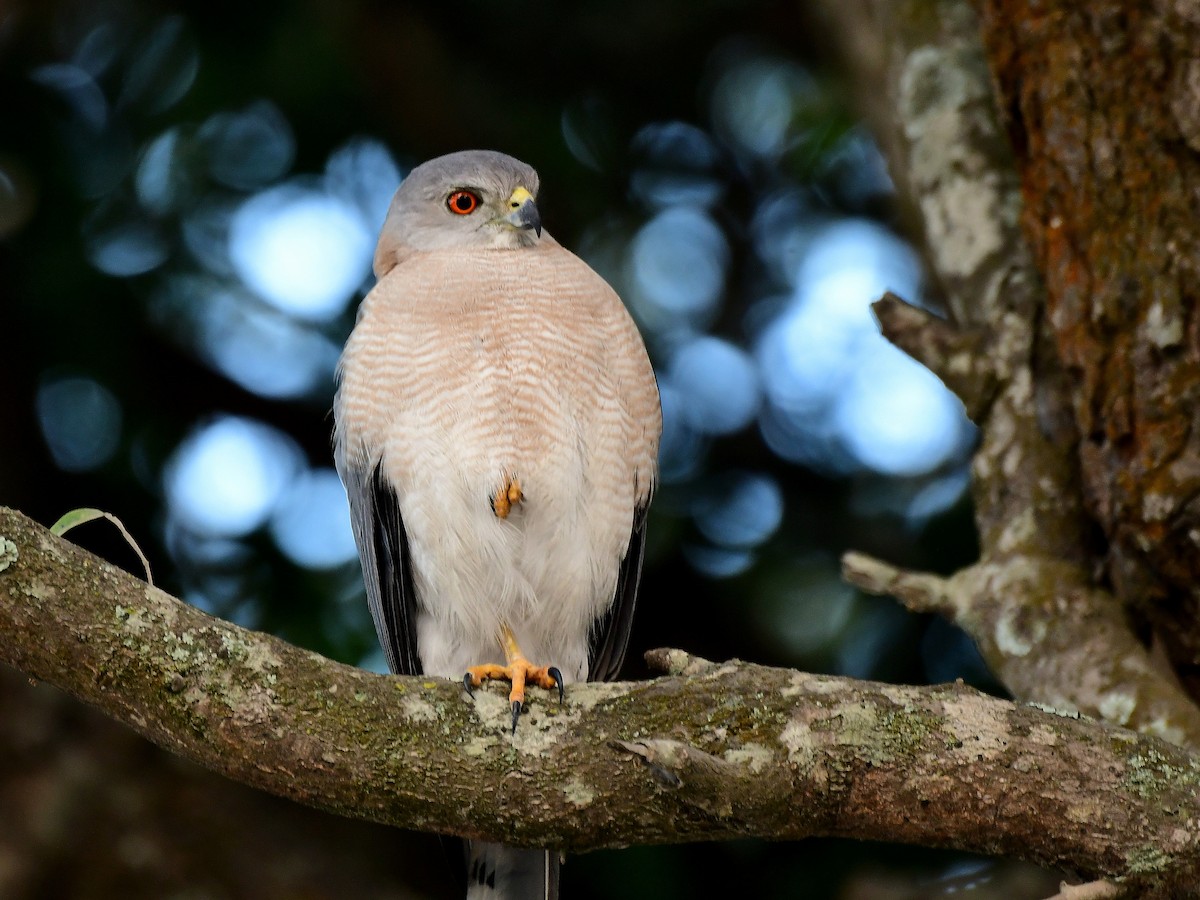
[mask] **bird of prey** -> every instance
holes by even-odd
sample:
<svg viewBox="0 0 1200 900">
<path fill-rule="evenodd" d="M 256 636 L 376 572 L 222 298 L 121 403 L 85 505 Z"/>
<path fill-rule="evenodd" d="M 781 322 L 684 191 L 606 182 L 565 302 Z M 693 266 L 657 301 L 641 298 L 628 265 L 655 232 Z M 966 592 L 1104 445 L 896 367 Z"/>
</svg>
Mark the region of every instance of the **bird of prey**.
<svg viewBox="0 0 1200 900">
<path fill-rule="evenodd" d="M 392 672 L 464 679 L 468 690 L 493 677 L 511 680 L 511 726 L 515 731 L 529 682 L 561 694 L 564 683 L 615 678 L 625 653 L 642 564 L 647 510 L 655 485 L 661 413 L 656 381 L 641 336 L 619 297 L 601 277 L 542 229 L 536 201 L 540 181 L 535 170 L 504 153 L 467 150 L 434 159 L 410 171 L 393 198 L 374 257 L 376 285 L 365 298 L 341 359 L 335 407 L 335 460 L 347 492 L 372 616 Z M 468 852 L 468 898 L 503 900 L 557 896 L 559 854 L 473 841 Z"/>
</svg>

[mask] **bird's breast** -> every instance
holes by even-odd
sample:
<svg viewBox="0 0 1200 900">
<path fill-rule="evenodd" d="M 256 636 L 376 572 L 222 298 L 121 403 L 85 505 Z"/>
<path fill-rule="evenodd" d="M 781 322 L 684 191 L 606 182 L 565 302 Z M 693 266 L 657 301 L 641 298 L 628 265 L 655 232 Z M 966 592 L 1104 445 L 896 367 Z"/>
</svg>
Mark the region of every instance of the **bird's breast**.
<svg viewBox="0 0 1200 900">
<path fill-rule="evenodd" d="M 619 477 L 620 444 L 628 424 L 611 348 L 593 298 L 555 272 L 527 263 L 506 268 L 460 266 L 453 272 L 431 272 L 422 279 L 409 278 L 399 291 L 375 289 L 344 354 L 340 405 L 361 431 L 364 445 L 379 448 L 403 485 L 414 487 L 431 473 L 452 469 L 456 481 L 485 498 L 500 478 L 517 476 L 531 508 L 539 496 L 553 507 L 561 506 L 604 466 L 614 467 L 613 477 Z M 514 252 L 492 255 L 513 260 L 532 255 Z"/>
</svg>

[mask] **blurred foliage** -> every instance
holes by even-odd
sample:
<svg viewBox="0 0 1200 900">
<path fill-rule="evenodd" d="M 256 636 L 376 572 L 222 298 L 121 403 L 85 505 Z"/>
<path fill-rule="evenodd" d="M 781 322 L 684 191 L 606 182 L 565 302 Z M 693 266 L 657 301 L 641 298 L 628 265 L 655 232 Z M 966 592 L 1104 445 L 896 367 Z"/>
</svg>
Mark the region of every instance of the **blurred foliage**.
<svg viewBox="0 0 1200 900">
<path fill-rule="evenodd" d="M 355 561 L 296 561 L 304 538 L 322 527 L 301 516 L 328 492 L 333 361 L 369 282 L 369 241 L 398 178 L 417 161 L 465 146 L 504 149 L 541 170 L 543 219 L 564 244 L 576 248 L 618 287 L 643 325 L 663 386 L 669 431 L 628 675 L 647 675 L 636 652 L 655 646 L 894 681 L 965 679 L 995 690 L 968 641 L 953 627 L 859 595 L 837 579 L 837 556 L 851 546 L 908 566 L 949 573 L 976 554 L 965 481 L 971 429 L 924 381 L 902 397 L 878 393 L 910 378 L 872 337 L 865 307 L 884 287 L 903 288 L 911 301 L 937 305 L 892 221 L 890 184 L 872 142 L 845 106 L 835 76 L 794 5 L 767 0 L 407 3 L 378 0 L 190 4 L 142 0 L 44 0 L 0 6 L 0 280 L 4 342 L 0 371 L 7 401 L 0 436 L 0 500 L 47 522 L 81 504 L 116 512 L 145 549 L 164 587 L 225 616 L 351 663 L 371 662 L 375 646 Z M 959 863 L 945 856 L 836 842 L 647 849 L 579 858 L 565 870 L 571 896 L 691 897 L 721 890 L 765 896 L 927 896 L 872 890 L 862 873 L 913 869 L 935 881 Z M 250 240 L 270 241 L 281 210 L 312 213 L 332 229 L 306 253 L 318 263 L 298 288 L 239 255 Z M 120 539 L 95 528 L 78 540 L 135 573 L 141 568 Z M 181 499 L 190 485 L 242 520 L 198 520 Z M 932 429 L 930 410 L 945 418 L 940 430 L 894 465 L 881 449 Z M 230 435 L 231 456 L 190 457 L 186 450 L 212 434 Z M 873 397 L 872 419 L 847 419 L 844 398 L 854 389 Z M 286 303 L 324 277 L 329 292 Z M 780 381 L 788 365 L 810 381 Z M 258 482 L 228 480 L 257 466 Z M 335 238 L 345 257 L 320 256 Z"/>
</svg>

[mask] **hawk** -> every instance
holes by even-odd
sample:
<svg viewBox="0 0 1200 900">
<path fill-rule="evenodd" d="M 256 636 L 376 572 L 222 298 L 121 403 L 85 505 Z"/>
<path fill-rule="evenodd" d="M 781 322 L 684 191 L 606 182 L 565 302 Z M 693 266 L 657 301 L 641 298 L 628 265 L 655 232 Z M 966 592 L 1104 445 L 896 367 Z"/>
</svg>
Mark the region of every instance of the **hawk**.
<svg viewBox="0 0 1200 900">
<path fill-rule="evenodd" d="M 391 671 L 462 679 L 469 691 L 491 677 L 509 679 L 513 731 L 526 701 L 526 683 L 562 692 L 568 682 L 614 679 L 625 654 L 642 565 L 647 511 L 655 486 L 661 412 L 655 376 L 637 328 L 618 295 L 599 275 L 542 229 L 536 202 L 540 181 L 534 169 L 504 153 L 467 150 L 434 159 L 413 169 L 393 197 L 374 257 L 375 286 L 364 300 L 340 361 L 335 405 L 334 460 L 345 485 L 371 613 Z M 559 854 L 472 841 L 468 853 L 468 898 L 502 899 L 557 896 Z"/>
</svg>

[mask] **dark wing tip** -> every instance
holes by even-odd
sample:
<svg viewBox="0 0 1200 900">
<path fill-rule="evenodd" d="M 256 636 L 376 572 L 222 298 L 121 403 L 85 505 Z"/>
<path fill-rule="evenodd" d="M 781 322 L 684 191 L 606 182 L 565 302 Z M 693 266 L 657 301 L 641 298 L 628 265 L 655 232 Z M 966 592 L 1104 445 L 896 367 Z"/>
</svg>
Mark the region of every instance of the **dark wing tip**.
<svg viewBox="0 0 1200 900">
<path fill-rule="evenodd" d="M 621 563 L 617 586 L 612 604 L 606 612 L 596 620 L 593 631 L 589 656 L 589 681 L 609 681 L 617 678 L 627 650 L 641 574 L 645 547 L 647 513 L 649 502 L 649 497 L 635 511 L 631 536 L 626 554 Z"/>
<path fill-rule="evenodd" d="M 373 538 L 379 591 L 378 615 L 375 624 L 391 669 L 396 674 L 416 675 L 423 674 L 417 647 L 416 630 L 417 609 L 410 550 L 396 492 L 384 474 L 381 460 L 373 471 L 370 486 L 370 496 L 374 514 Z"/>
</svg>

